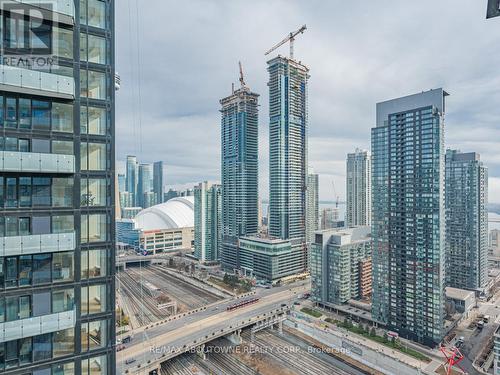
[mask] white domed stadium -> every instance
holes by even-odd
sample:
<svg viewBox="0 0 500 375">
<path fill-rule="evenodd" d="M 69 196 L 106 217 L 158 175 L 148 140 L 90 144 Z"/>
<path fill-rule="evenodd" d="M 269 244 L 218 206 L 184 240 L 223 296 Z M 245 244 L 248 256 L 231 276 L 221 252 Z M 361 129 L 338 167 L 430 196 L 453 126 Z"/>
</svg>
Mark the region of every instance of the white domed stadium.
<svg viewBox="0 0 500 375">
<path fill-rule="evenodd" d="M 159 252 L 165 252 L 183 250 L 192 250 L 194 243 L 194 197 L 189 196 L 173 198 L 164 203 L 150 207 L 139 212 L 134 219 L 135 225 L 135 229 L 139 229 L 139 247 L 142 252 L 150 254 L 155 254 Z"/>
<path fill-rule="evenodd" d="M 194 227 L 194 197 L 190 196 L 185 197 L 179 197 L 171 199 L 164 203 L 150 207 L 139 212 L 135 218 L 136 227 L 145 231 L 183 228 L 188 227 Z"/>
</svg>

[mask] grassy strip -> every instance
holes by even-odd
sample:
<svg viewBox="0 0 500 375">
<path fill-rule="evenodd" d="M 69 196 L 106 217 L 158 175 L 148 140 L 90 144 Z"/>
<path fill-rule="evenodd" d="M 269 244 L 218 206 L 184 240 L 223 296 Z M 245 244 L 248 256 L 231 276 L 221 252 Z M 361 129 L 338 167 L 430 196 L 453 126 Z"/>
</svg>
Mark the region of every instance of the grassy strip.
<svg viewBox="0 0 500 375">
<path fill-rule="evenodd" d="M 368 331 L 362 327 L 356 326 L 351 323 L 347 321 L 343 322 L 329 318 L 324 320 L 329 323 L 334 324 L 351 332 L 362 336 L 371 340 L 379 343 L 385 346 L 399 351 L 410 356 L 419 360 L 427 362 L 431 362 L 431 359 L 423 354 L 413 349 L 407 347 L 403 345 L 397 340 L 391 340 L 387 337 L 383 337 L 376 335 L 375 330 Z"/>
<path fill-rule="evenodd" d="M 317 318 L 321 317 L 323 314 L 320 312 L 316 310 L 311 309 L 306 307 L 303 307 L 301 310 L 301 312 L 305 313 L 314 317 Z"/>
</svg>

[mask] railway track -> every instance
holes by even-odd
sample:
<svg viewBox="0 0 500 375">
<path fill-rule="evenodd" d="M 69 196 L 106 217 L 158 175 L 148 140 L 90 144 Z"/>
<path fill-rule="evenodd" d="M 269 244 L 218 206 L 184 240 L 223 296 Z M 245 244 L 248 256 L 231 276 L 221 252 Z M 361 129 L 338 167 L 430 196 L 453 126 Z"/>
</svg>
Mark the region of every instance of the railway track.
<svg viewBox="0 0 500 375">
<path fill-rule="evenodd" d="M 161 370 L 161 375 L 199 375 L 199 372 L 192 371 L 196 365 L 194 365 L 194 359 L 192 358 L 193 354 L 189 355 L 182 355 L 175 358 L 163 364 Z"/>
<path fill-rule="evenodd" d="M 127 270 L 118 274 L 123 302 L 126 306 L 129 313 L 138 326 L 143 326 L 162 319 L 167 315 L 158 310 L 156 301 L 146 293 L 144 285 L 141 293 L 141 278 L 140 273 L 131 270 Z"/>
<path fill-rule="evenodd" d="M 275 362 L 283 367 L 302 375 L 350 375 L 350 373 L 338 368 L 332 364 L 321 358 L 313 353 L 309 353 L 300 346 L 281 337 L 269 331 L 263 331 L 256 334 L 253 343 L 255 345 Z M 245 332 L 241 335 L 246 342 L 251 342 L 250 332 Z"/>
<path fill-rule="evenodd" d="M 189 310 L 201 307 L 223 299 L 213 294 L 208 291 L 198 288 L 187 282 L 170 274 L 160 266 L 150 266 L 142 269 L 144 277 L 150 280 L 154 280 L 155 284 L 163 291 L 184 306 Z"/>
</svg>

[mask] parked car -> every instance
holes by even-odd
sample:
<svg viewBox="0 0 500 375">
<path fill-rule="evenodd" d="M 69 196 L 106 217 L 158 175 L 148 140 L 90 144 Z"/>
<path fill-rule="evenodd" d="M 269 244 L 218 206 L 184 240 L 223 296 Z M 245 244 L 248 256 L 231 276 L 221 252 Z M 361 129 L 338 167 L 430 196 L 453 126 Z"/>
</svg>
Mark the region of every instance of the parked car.
<svg viewBox="0 0 500 375">
<path fill-rule="evenodd" d="M 128 365 L 133 363 L 137 360 L 134 358 L 128 358 L 125 362 L 126 365 Z"/>
</svg>

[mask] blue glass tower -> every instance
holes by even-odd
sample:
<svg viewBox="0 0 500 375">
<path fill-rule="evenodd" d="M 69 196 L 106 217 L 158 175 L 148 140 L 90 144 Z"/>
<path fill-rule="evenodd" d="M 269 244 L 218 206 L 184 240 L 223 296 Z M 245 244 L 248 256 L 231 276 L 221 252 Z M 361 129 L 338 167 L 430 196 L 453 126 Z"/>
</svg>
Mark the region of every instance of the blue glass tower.
<svg viewBox="0 0 500 375">
<path fill-rule="evenodd" d="M 278 238 L 290 240 L 293 248 L 293 257 L 289 262 L 298 273 L 307 269 L 306 228 L 307 155 L 307 143 L 308 111 L 307 106 L 309 70 L 306 66 L 294 60 L 279 56 L 268 61 L 269 83 L 269 144 L 270 170 L 269 235 Z"/>
<path fill-rule="evenodd" d="M 258 99 L 259 95 L 250 91 L 244 84 L 240 89 L 236 90 L 228 97 L 221 99 L 221 121 L 222 175 L 222 237 L 221 262 L 223 267 L 229 269 L 239 269 L 238 240 L 240 236 L 257 234 L 258 230 Z"/>
<path fill-rule="evenodd" d="M 448 94 L 442 88 L 383 102 L 377 104 L 377 126 L 372 131 L 372 152 L 373 156 L 372 173 L 373 204 L 372 217 L 373 257 L 373 284 L 372 313 L 374 318 L 399 332 L 403 336 L 428 345 L 438 343 L 442 339 L 444 330 L 445 229 L 444 182 L 445 171 L 444 128 L 445 98 Z"/>
</svg>

